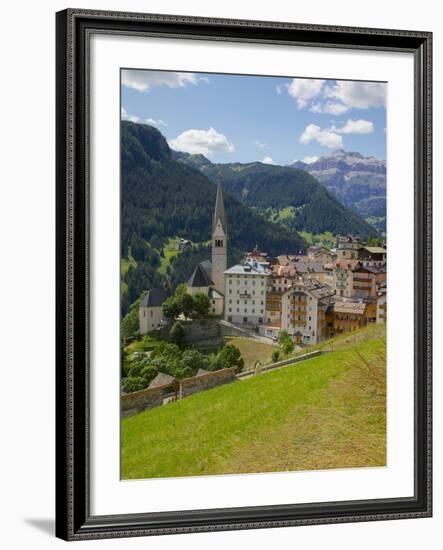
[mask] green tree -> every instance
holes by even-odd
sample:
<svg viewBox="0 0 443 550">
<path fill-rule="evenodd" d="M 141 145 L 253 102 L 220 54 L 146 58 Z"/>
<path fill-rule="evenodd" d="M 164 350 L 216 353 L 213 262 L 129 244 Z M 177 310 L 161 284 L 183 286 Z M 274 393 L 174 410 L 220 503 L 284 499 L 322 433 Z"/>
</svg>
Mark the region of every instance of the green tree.
<svg viewBox="0 0 443 550">
<path fill-rule="evenodd" d="M 164 317 L 168 319 L 175 319 L 180 315 L 181 311 L 181 305 L 174 295 L 164 301 L 162 308 Z"/>
<path fill-rule="evenodd" d="M 223 368 L 236 367 L 236 372 L 240 372 L 244 366 L 244 361 L 241 355 L 239 348 L 232 344 L 228 344 L 222 349 L 219 355 L 219 360 Z"/>
<path fill-rule="evenodd" d="M 128 312 L 122 320 L 121 325 L 121 337 L 124 339 L 137 335 L 139 331 L 139 309 L 140 301 L 147 292 L 142 292 L 135 302 L 131 305 Z"/>
<path fill-rule="evenodd" d="M 280 353 L 278 349 L 274 349 L 272 353 L 272 361 L 277 363 L 280 357 Z"/>
<path fill-rule="evenodd" d="M 278 341 L 281 349 L 284 354 L 287 355 L 293 351 L 294 349 L 294 344 L 290 336 L 287 331 L 288 330 L 282 330 L 279 334 Z"/>
<path fill-rule="evenodd" d="M 144 381 L 142 377 L 129 377 L 124 380 L 122 388 L 125 393 L 129 393 L 141 390 L 145 388 L 146 387 L 144 383 Z"/>
<path fill-rule="evenodd" d="M 210 306 L 210 302 L 208 296 L 202 293 L 198 293 L 193 296 L 193 308 L 196 317 L 203 317 L 207 316 Z"/>
<path fill-rule="evenodd" d="M 183 344 L 185 336 L 185 331 L 182 324 L 178 321 L 176 321 L 172 327 L 170 332 L 170 336 L 173 342 L 179 346 Z"/>
<path fill-rule="evenodd" d="M 189 318 L 191 315 L 194 309 L 194 302 L 193 298 L 190 294 L 186 293 L 180 296 L 182 297 L 180 298 L 175 298 L 178 299 L 181 307 L 181 310 L 185 318 Z"/>
<path fill-rule="evenodd" d="M 193 349 L 188 349 L 183 352 L 181 359 L 181 362 L 184 368 L 189 367 L 194 374 L 200 369 L 209 370 L 209 358 L 205 355 L 197 350 Z"/>
</svg>

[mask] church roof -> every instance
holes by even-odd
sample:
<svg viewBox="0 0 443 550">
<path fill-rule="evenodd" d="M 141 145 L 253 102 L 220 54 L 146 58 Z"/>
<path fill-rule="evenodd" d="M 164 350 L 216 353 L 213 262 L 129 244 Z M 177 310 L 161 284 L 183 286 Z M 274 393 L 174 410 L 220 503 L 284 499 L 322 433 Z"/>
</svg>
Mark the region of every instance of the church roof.
<svg viewBox="0 0 443 550">
<path fill-rule="evenodd" d="M 209 287 L 212 283 L 211 279 L 210 279 L 206 270 L 202 264 L 198 264 L 195 269 L 188 281 L 188 287 Z"/>
<path fill-rule="evenodd" d="M 148 291 L 148 292 L 142 299 L 139 307 L 161 307 L 166 298 L 166 293 L 164 289 L 160 288 L 154 288 Z"/>
<path fill-rule="evenodd" d="M 213 218 L 212 230 L 214 231 L 219 219 L 223 230 L 226 235 L 227 233 L 227 227 L 224 206 L 223 194 L 222 187 L 220 181 L 217 184 L 217 189 L 216 200 Z"/>
</svg>

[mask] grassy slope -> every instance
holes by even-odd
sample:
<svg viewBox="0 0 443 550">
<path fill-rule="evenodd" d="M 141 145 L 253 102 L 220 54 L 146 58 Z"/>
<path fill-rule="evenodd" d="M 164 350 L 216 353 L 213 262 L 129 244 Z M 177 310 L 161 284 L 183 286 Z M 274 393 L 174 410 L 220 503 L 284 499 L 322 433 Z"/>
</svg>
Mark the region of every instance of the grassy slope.
<svg viewBox="0 0 443 550">
<path fill-rule="evenodd" d="M 272 352 L 278 348 L 275 346 L 258 341 L 251 338 L 241 337 L 226 337 L 226 344 L 232 344 L 239 348 L 242 356 L 245 362 L 245 369 L 252 369 L 258 359 L 263 364 L 270 363 L 271 361 Z"/>
<path fill-rule="evenodd" d="M 169 238 L 167 243 L 163 249 L 164 256 L 161 257 L 161 261 L 160 266 L 158 270 L 160 273 L 165 275 L 167 266 L 169 265 L 172 258 L 177 256 L 179 252 L 176 248 L 176 238 Z"/>
<path fill-rule="evenodd" d="M 197 394 L 178 402 L 150 410 L 122 420 L 122 475 L 123 479 L 328 468 L 383 466 L 386 460 L 385 367 L 385 337 L 365 339 L 361 337 L 355 346 L 340 347 L 331 353 L 287 368 Z"/>
</svg>

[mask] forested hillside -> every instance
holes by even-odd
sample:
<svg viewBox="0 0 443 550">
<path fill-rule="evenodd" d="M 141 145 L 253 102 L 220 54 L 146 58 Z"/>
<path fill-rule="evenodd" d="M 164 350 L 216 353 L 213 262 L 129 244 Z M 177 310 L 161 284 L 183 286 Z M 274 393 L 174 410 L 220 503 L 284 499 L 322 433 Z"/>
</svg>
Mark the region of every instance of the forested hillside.
<svg viewBox="0 0 443 550">
<path fill-rule="evenodd" d="M 121 193 L 121 253 L 123 261 L 122 278 L 122 315 L 126 313 L 130 304 L 136 300 L 142 291 L 154 286 L 169 284 L 173 286 L 189 277 L 197 262 L 210 257 L 210 250 L 207 246 L 211 238 L 211 228 L 216 189 L 212 182 L 196 169 L 176 160 L 172 155 L 166 140 L 158 130 L 153 127 L 122 121 L 121 136 L 121 164 L 122 170 Z M 229 259 L 236 262 L 242 253 L 253 248 L 257 244 L 272 255 L 285 252 L 298 253 L 305 250 L 306 244 L 302 237 L 294 230 L 269 221 L 236 198 L 225 189 L 225 207 L 227 214 L 229 242 Z M 165 245 L 173 236 L 191 240 L 196 246 L 174 258 L 165 275 L 158 270 Z"/>
<path fill-rule="evenodd" d="M 311 175 L 305 171 L 288 167 L 264 164 L 260 162 L 245 164 L 238 163 L 228 164 L 214 164 L 201 155 L 187 155 L 182 153 L 174 154 L 181 163 L 193 166 L 213 181 L 220 179 L 225 190 L 235 196 L 245 204 L 255 208 L 270 219 L 284 219 L 285 225 L 298 231 L 305 231 L 316 234 L 329 231 L 335 234 L 344 234 L 351 233 L 365 239 L 372 236 L 377 236 L 377 231 L 355 212 L 341 203 L 331 194 Z M 284 210 L 283 216 L 277 215 Z"/>
</svg>

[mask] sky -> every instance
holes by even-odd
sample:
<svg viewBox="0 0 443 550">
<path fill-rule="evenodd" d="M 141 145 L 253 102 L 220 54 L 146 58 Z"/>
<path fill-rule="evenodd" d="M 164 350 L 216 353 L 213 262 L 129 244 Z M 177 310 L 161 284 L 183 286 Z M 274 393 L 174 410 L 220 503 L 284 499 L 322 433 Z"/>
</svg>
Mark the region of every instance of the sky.
<svg viewBox="0 0 443 550">
<path fill-rule="evenodd" d="M 322 80 L 297 77 L 278 77 L 121 69 L 121 119 L 156 126 L 166 138 L 172 149 L 190 153 L 201 153 L 215 163 L 260 161 L 266 163 L 286 165 L 298 160 L 311 162 L 338 149 L 357 152 L 384 160 L 386 156 L 386 84 L 377 82 Z"/>
</svg>

